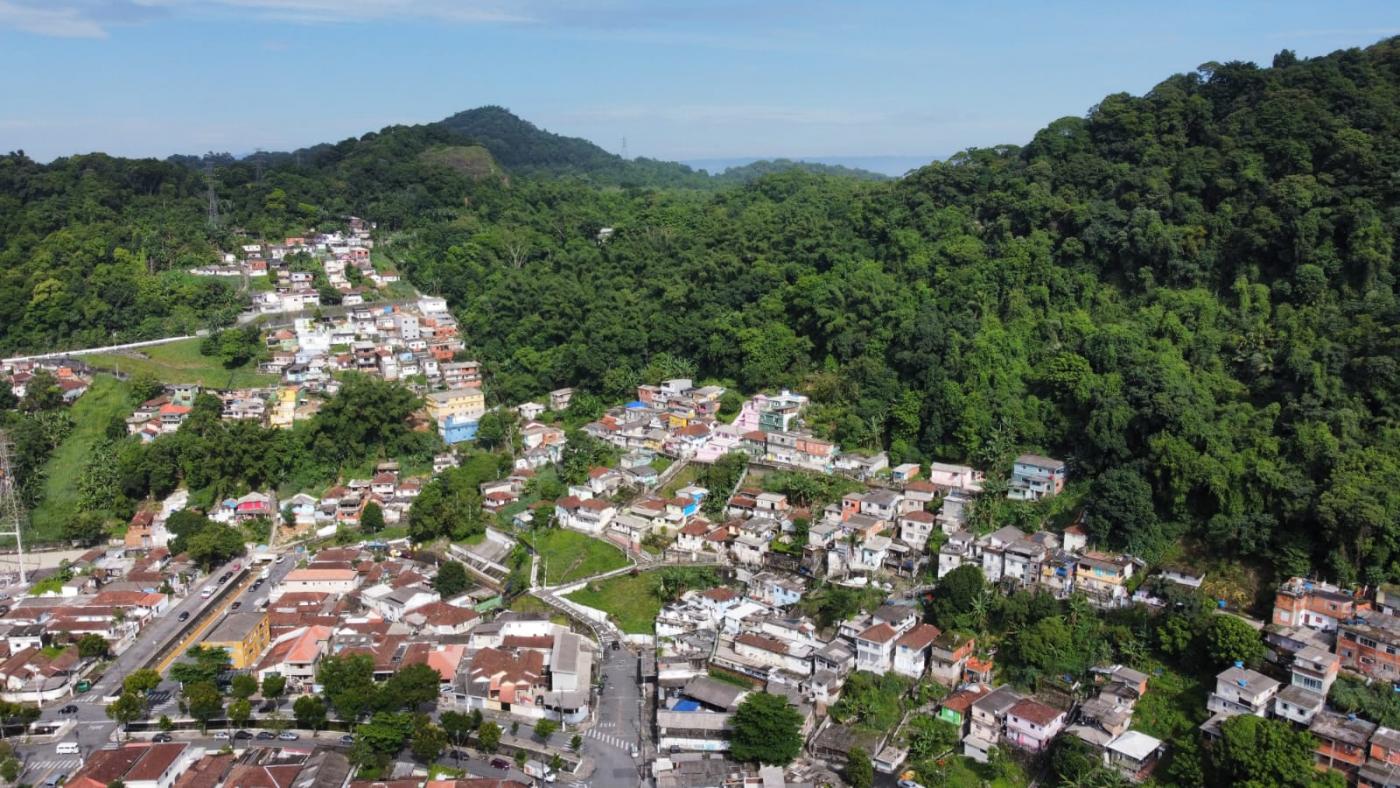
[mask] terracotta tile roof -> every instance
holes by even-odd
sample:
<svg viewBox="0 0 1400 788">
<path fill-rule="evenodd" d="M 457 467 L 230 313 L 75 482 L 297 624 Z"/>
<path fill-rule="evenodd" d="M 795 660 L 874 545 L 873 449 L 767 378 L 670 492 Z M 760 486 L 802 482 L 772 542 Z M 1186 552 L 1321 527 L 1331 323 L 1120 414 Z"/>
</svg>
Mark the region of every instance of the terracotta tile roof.
<svg viewBox="0 0 1400 788">
<path fill-rule="evenodd" d="M 927 623 L 920 623 L 902 636 L 896 643 L 897 647 L 902 647 L 917 650 L 921 650 L 929 646 L 941 633 L 937 627 Z"/>
<path fill-rule="evenodd" d="M 887 624 L 883 623 L 879 623 L 866 629 L 858 635 L 858 639 L 879 643 L 885 643 L 890 641 L 897 637 L 897 632 Z"/>
<path fill-rule="evenodd" d="M 735 643 L 740 643 L 772 653 L 787 654 L 789 650 L 786 643 L 776 638 L 750 632 L 746 632 L 735 637 Z"/>
<path fill-rule="evenodd" d="M 702 597 L 718 603 L 728 602 L 734 599 L 738 598 L 738 594 L 731 589 L 726 587 L 715 587 L 707 590 L 701 593 Z"/>
<path fill-rule="evenodd" d="M 1047 725 L 1064 712 L 1032 699 L 1023 699 L 1015 704 L 1008 710 L 1008 714 L 1041 726 Z"/>
</svg>

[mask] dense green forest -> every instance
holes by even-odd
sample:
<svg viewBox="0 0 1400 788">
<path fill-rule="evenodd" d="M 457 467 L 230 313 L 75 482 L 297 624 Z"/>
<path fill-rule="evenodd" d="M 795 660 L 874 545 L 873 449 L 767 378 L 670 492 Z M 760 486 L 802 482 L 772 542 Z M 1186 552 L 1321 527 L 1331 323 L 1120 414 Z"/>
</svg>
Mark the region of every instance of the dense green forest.
<svg viewBox="0 0 1400 788">
<path fill-rule="evenodd" d="M 389 251 L 416 286 L 449 297 L 471 349 L 488 365 L 492 395 L 514 402 L 567 383 L 611 399 L 657 371 L 730 381 L 744 391 L 795 383 L 813 395 L 812 423 L 849 447 L 888 447 L 895 459 L 965 459 L 1003 472 L 1017 451 L 1032 449 L 1067 457 L 1095 541 L 1160 559 L 1185 537 L 1215 554 L 1259 561 L 1281 573 L 1316 571 L 1347 581 L 1400 580 L 1400 443 L 1395 422 L 1400 365 L 1394 259 L 1400 162 L 1400 40 L 1305 60 L 1281 52 L 1270 69 L 1230 62 L 1171 77 L 1143 96 L 1110 95 L 1086 114 L 1054 121 L 1025 145 L 970 150 L 896 181 L 878 182 L 789 170 L 729 188 L 686 188 L 685 178 L 622 176 L 558 140 L 494 138 L 491 124 L 511 128 L 497 110 L 477 110 L 476 140 L 443 124 L 392 128 L 341 143 L 253 160 L 209 162 L 225 223 L 205 227 L 206 178 L 190 161 L 151 162 L 80 156 L 41 166 L 18 154 L 0 161 L 0 304 L 7 309 L 0 346 L 14 348 L 144 332 L 179 324 L 200 298 L 199 320 L 218 315 L 232 295 L 171 273 L 239 228 L 270 235 L 359 214 L 398 234 Z M 483 144 L 505 176 L 442 164 L 441 150 Z M 616 228 L 610 241 L 595 240 L 600 227 Z"/>
</svg>

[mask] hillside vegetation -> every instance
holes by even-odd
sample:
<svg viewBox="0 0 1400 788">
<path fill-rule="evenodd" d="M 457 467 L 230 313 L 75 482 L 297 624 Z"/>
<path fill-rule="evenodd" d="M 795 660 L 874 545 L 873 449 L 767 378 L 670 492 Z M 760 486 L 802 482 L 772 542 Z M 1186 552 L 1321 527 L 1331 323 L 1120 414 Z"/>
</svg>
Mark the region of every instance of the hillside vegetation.
<svg viewBox="0 0 1400 788">
<path fill-rule="evenodd" d="M 165 279 L 208 239 L 227 241 L 234 226 L 271 236 L 354 213 L 402 234 L 395 247 L 400 270 L 418 287 L 450 298 L 472 351 L 491 369 L 493 394 L 514 402 L 565 384 L 609 398 L 628 397 L 637 381 L 675 374 L 726 380 L 745 390 L 799 384 L 813 396 L 812 425 L 848 447 L 889 448 L 893 460 L 967 460 L 993 469 L 992 491 L 976 522 L 1036 522 L 1050 511 L 998 501 L 996 479 L 1018 451 L 1035 450 L 1068 458 L 1093 540 L 1156 559 L 1188 535 L 1216 555 L 1258 561 L 1277 573 L 1313 572 L 1370 583 L 1400 579 L 1400 439 L 1396 427 L 1400 371 L 1395 255 L 1400 159 L 1400 41 L 1304 60 L 1282 52 L 1270 68 L 1229 62 L 1170 77 L 1144 96 L 1110 95 L 1084 115 L 1056 120 L 1027 143 L 967 151 L 896 181 L 875 182 L 788 170 L 728 188 L 688 188 L 678 164 L 630 162 L 530 127 L 499 108 L 472 111 L 442 125 L 399 127 L 254 163 L 214 160 L 214 185 L 227 204 L 219 230 L 204 228 L 204 180 L 182 160 L 162 164 L 80 156 L 41 166 L 17 154 L 0 161 L 0 302 L 15 319 L 0 324 L 0 347 L 147 331 L 156 322 L 179 322 L 192 302 L 224 310 L 228 294 Z M 423 152 L 462 143 L 472 133 L 512 179 L 476 179 Z"/>
</svg>

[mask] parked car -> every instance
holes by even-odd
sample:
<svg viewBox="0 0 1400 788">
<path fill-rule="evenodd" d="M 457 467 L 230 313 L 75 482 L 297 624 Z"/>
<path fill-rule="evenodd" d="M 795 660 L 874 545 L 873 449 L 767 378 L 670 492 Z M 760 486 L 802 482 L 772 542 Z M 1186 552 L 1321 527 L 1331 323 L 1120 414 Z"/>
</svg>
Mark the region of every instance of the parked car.
<svg viewBox="0 0 1400 788">
<path fill-rule="evenodd" d="M 217 740 L 226 740 L 230 739 L 230 734 L 226 731 L 218 731 L 213 734 L 213 738 Z"/>
<path fill-rule="evenodd" d="M 178 621 L 183 622 L 190 618 L 190 611 L 182 611 L 177 618 Z"/>
<path fill-rule="evenodd" d="M 273 700 L 265 700 L 258 708 L 259 713 L 270 713 L 276 711 L 277 707 L 277 702 Z"/>
<path fill-rule="evenodd" d="M 509 769 L 511 765 L 511 762 L 503 758 L 496 758 L 490 761 L 490 765 L 494 768 L 499 769 Z"/>
<path fill-rule="evenodd" d="M 341 736 L 339 740 L 341 744 L 346 745 L 352 745 L 354 742 L 354 735 L 346 734 Z"/>
<path fill-rule="evenodd" d="M 288 741 L 294 741 L 299 739 L 299 734 L 289 731 L 283 731 L 277 735 L 277 740 Z"/>
<path fill-rule="evenodd" d="M 277 738 L 277 734 L 271 731 L 263 730 L 257 733 L 255 738 L 259 740 L 273 740 Z"/>
<path fill-rule="evenodd" d="M 278 564 L 282 563 L 284 562 L 285 556 L 282 555 L 278 555 L 275 560 L 274 562 Z"/>
<path fill-rule="evenodd" d="M 246 730 L 239 730 L 234 735 L 234 739 L 245 740 L 253 739 L 255 735 L 251 732 Z"/>
</svg>

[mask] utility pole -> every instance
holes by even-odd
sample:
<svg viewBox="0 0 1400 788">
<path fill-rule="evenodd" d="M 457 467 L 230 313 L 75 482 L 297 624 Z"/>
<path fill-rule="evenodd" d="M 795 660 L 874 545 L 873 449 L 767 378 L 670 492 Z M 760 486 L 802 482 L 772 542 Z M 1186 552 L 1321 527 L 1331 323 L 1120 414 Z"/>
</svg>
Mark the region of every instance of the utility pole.
<svg viewBox="0 0 1400 788">
<path fill-rule="evenodd" d="M 19 497 L 20 493 L 10 460 L 10 447 L 8 435 L 0 430 L 0 536 L 13 536 L 15 540 L 19 580 L 21 585 L 26 584 L 26 576 L 22 544 L 23 509 Z"/>
<path fill-rule="evenodd" d="M 628 153 L 627 138 L 624 136 L 621 141 L 621 152 L 620 154 L 621 158 L 625 160 L 628 159 Z"/>
</svg>

